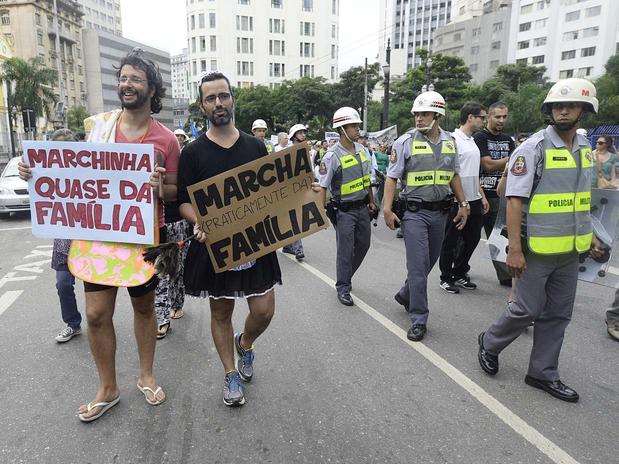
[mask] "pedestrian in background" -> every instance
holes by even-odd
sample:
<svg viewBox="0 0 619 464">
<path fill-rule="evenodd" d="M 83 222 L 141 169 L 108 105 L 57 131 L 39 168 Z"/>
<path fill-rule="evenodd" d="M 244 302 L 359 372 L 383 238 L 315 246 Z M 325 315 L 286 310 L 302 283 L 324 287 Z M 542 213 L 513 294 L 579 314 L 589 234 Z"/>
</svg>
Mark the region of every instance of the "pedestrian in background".
<svg viewBox="0 0 619 464">
<path fill-rule="evenodd" d="M 603 189 L 616 189 L 618 185 L 616 175 L 616 171 L 615 167 L 617 162 L 617 155 L 611 151 L 612 143 L 612 139 L 607 136 L 599 136 L 596 142 L 596 147 L 593 152 L 593 156 L 595 161 L 595 168 L 596 175 L 592 181 L 592 187 Z"/>
<path fill-rule="evenodd" d="M 288 134 L 285 132 L 282 132 L 278 133 L 278 144 L 273 148 L 276 152 L 281 150 L 285 148 L 289 145 Z"/>
<path fill-rule="evenodd" d="M 82 317 L 78 309 L 74 288 L 75 282 L 75 278 L 69 270 L 67 261 L 71 243 L 71 239 L 54 239 L 51 266 L 56 272 L 56 287 L 60 303 L 62 319 L 66 326 L 55 338 L 56 342 L 63 343 L 69 341 L 75 336 L 81 333 L 81 325 Z M 59 129 L 52 134 L 51 141 L 76 141 L 76 136 L 68 129 Z"/>
</svg>

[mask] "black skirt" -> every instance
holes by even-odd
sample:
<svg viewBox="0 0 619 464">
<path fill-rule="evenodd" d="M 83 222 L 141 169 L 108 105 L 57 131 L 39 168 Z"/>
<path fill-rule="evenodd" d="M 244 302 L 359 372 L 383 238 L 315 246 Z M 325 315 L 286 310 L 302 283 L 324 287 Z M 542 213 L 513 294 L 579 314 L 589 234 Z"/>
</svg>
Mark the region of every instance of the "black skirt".
<svg viewBox="0 0 619 464">
<path fill-rule="evenodd" d="M 202 243 L 194 240 L 190 244 L 185 263 L 184 275 L 185 293 L 192 296 L 218 298 L 230 298 L 256 296 L 266 293 L 276 285 L 282 283 L 281 274 L 276 252 L 272 252 L 257 259 L 254 265 L 248 269 L 237 271 L 227 271 L 220 273 L 216 273 L 212 265 L 206 246 Z"/>
</svg>

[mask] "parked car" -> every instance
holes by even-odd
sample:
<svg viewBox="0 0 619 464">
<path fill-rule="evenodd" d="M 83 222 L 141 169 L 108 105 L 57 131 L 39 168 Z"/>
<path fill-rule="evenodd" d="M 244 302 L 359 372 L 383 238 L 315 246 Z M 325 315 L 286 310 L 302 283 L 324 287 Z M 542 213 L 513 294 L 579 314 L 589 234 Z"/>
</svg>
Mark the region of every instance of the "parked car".
<svg viewBox="0 0 619 464">
<path fill-rule="evenodd" d="M 8 218 L 11 212 L 30 211 L 30 206 L 28 188 L 27 182 L 19 178 L 18 171 L 18 163 L 21 158 L 17 157 L 11 159 L 8 163 L 0 176 L 0 218 Z"/>
</svg>

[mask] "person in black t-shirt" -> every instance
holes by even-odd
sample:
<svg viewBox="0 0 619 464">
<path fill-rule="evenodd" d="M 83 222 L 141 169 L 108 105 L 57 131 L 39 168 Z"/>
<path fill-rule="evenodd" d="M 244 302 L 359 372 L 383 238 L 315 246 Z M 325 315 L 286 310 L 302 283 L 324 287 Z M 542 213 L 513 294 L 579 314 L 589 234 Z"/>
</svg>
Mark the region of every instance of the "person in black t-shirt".
<svg viewBox="0 0 619 464">
<path fill-rule="evenodd" d="M 224 273 L 216 273 L 204 244 L 207 235 L 195 226 L 197 220 L 191 205 L 187 187 L 267 155 L 266 146 L 259 139 L 239 131 L 234 125 L 233 118 L 235 102 L 229 80 L 220 72 L 212 72 L 202 78 L 199 88 L 201 110 L 211 123 L 208 131 L 186 147 L 180 160 L 178 176 L 180 212 L 183 217 L 193 224 L 197 239 L 191 242 L 185 263 L 184 280 L 187 294 L 209 298 L 211 313 L 211 329 L 214 342 L 225 371 L 223 402 L 229 406 L 239 406 L 245 403 L 241 379 L 248 383 L 253 377 L 254 342 L 267 328 L 274 313 L 274 286 L 281 283 L 281 272 L 275 251 Z M 249 310 L 243 331 L 234 334 L 231 320 L 236 298 L 247 298 Z M 234 349 L 239 357 L 235 367 Z"/>
<path fill-rule="evenodd" d="M 496 188 L 509 158 L 515 147 L 513 139 L 502 132 L 506 126 L 508 115 L 508 106 L 502 102 L 497 102 L 489 105 L 487 127 L 472 136 L 480 151 L 481 160 L 480 185 L 482 186 L 490 207 L 488 213 L 484 216 L 483 227 L 487 237 L 490 236 L 496 220 L 499 209 L 500 200 L 497 194 Z M 497 273 L 497 277 L 502 285 L 511 286 L 511 278 L 504 266 L 493 262 Z"/>
</svg>

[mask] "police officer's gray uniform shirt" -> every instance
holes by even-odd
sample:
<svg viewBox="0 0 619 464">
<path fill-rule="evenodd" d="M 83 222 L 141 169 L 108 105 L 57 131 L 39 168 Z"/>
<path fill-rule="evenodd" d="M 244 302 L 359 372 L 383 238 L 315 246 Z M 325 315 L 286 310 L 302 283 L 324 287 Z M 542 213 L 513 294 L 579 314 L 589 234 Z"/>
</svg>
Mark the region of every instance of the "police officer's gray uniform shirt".
<svg viewBox="0 0 619 464">
<path fill-rule="evenodd" d="M 371 229 L 368 209 L 364 206 L 346 211 L 337 210 L 336 239 L 337 248 L 336 263 L 336 291 L 341 295 L 350 293 L 352 277 L 361 264 L 370 246 Z M 338 143 L 328 150 L 321 161 L 319 182 L 321 187 L 329 189 L 333 198 L 339 200 L 339 185 L 334 180 L 335 175 L 341 168 L 340 157 L 351 155 L 361 164 L 360 150 L 370 161 L 370 156 L 367 150 L 360 144 L 355 144 L 355 154 L 351 153 Z M 356 201 L 363 200 L 368 194 L 369 187 L 346 196 L 346 201 Z M 362 175 L 369 175 L 365 168 Z"/>
<path fill-rule="evenodd" d="M 406 163 L 412 156 L 411 152 L 413 139 L 426 142 L 431 148 L 435 159 L 437 163 L 441 154 L 443 141 L 453 141 L 452 137 L 445 131 L 439 128 L 439 138 L 436 144 L 431 141 L 416 129 L 412 129 L 401 136 L 395 141 L 392 147 L 392 152 L 387 170 L 387 176 L 396 179 L 400 179 L 402 186 L 401 192 L 407 192 L 406 183 Z M 450 185 L 434 185 L 431 190 L 433 194 L 427 195 L 420 195 L 412 192 L 411 196 L 420 200 L 430 202 L 439 201 L 443 200 L 452 193 Z M 455 156 L 454 173 L 459 175 L 460 167 L 458 156 Z M 418 156 L 429 156 L 427 155 L 415 155 Z M 423 189 L 427 192 L 429 189 Z"/>
<path fill-rule="evenodd" d="M 484 347 L 491 353 L 498 354 L 519 336 L 526 327 L 534 320 L 536 336 L 529 363 L 528 374 L 537 379 L 550 381 L 559 380 L 558 362 L 565 331 L 571 319 L 576 290 L 578 273 L 578 255 L 574 253 L 554 255 L 539 255 L 532 253 L 525 253 L 527 267 L 524 273 L 516 281 L 513 292 L 513 301 L 494 324 L 486 331 L 483 341 Z M 567 148 L 552 125 L 547 129 L 537 132 L 516 149 L 510 157 L 506 193 L 506 197 L 521 197 L 526 203 L 534 190 L 543 172 L 544 150 L 542 144 L 545 131 L 555 148 Z M 580 156 L 580 148 L 588 145 L 587 139 L 577 133 L 571 151 L 574 156 Z"/>
</svg>

